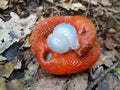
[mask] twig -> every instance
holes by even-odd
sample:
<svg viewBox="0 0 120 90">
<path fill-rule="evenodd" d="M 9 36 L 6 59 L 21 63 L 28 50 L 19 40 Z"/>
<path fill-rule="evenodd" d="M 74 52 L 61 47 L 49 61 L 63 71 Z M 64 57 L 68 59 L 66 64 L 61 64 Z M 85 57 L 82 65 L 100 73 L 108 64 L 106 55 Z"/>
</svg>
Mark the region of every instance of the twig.
<svg viewBox="0 0 120 90">
<path fill-rule="evenodd" d="M 116 56 L 116 58 L 119 60 L 115 63 L 114 64 L 114 65 L 109 68 L 96 79 L 95 81 L 91 82 L 91 83 L 87 88 L 86 90 L 92 90 L 94 86 L 98 83 L 103 79 L 105 75 L 115 68 L 117 66 L 120 64 L 120 58 Z"/>
<path fill-rule="evenodd" d="M 91 0 L 88 0 L 88 4 L 86 14 L 85 16 L 87 17 L 88 13 L 90 8 Z"/>
<path fill-rule="evenodd" d="M 99 7 L 101 7 L 106 13 L 107 11 L 107 15 L 108 13 L 112 19 L 113 17 L 113 19 L 116 23 L 120 25 L 120 22 L 110 13 L 107 9 L 103 7 L 99 4 L 98 3 Z"/>
</svg>

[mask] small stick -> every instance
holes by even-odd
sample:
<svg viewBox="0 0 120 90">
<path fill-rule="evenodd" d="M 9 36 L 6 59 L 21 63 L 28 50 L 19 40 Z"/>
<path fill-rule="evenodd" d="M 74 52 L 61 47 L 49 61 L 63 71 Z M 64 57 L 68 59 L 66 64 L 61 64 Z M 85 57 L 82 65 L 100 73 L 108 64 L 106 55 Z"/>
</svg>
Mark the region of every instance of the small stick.
<svg viewBox="0 0 120 90">
<path fill-rule="evenodd" d="M 111 16 L 116 23 L 120 25 L 120 22 L 112 15 L 111 14 L 107 9 L 103 7 L 99 4 L 98 4 L 101 8 Z"/>
<path fill-rule="evenodd" d="M 90 8 L 91 0 L 88 0 L 88 4 L 86 14 L 85 16 L 87 17 L 88 13 Z"/>
</svg>

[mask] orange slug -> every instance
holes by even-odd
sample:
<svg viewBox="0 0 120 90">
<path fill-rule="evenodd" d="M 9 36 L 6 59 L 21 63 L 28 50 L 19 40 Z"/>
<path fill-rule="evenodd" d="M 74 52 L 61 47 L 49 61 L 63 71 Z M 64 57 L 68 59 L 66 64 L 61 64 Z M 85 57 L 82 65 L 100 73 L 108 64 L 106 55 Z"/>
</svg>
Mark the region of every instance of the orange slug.
<svg viewBox="0 0 120 90">
<path fill-rule="evenodd" d="M 62 75 L 78 73 L 87 69 L 93 65 L 98 59 L 100 54 L 100 46 L 98 42 L 96 40 L 96 31 L 95 27 L 92 22 L 88 19 L 82 16 L 55 16 L 44 19 L 44 20 L 39 22 L 34 28 L 30 36 L 30 41 L 32 53 L 34 54 L 42 68 L 48 72 L 52 74 L 58 75 Z M 48 59 L 45 58 L 48 57 Z"/>
</svg>

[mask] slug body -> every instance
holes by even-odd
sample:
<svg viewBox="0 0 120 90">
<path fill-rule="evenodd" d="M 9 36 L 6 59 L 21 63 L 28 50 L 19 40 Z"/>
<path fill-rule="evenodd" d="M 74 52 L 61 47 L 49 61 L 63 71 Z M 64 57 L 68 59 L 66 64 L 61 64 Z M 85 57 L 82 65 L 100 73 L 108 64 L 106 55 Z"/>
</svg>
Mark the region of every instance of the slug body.
<svg viewBox="0 0 120 90">
<path fill-rule="evenodd" d="M 30 39 L 31 49 L 33 53 L 37 59 L 42 68 L 48 72 L 57 75 L 61 75 L 78 73 L 87 69 L 93 65 L 97 60 L 99 58 L 100 52 L 100 46 L 98 42 L 96 40 L 96 30 L 92 22 L 88 19 L 84 17 L 80 16 L 56 16 L 48 18 L 47 18 L 44 20 L 39 22 L 34 28 L 30 36 Z"/>
</svg>

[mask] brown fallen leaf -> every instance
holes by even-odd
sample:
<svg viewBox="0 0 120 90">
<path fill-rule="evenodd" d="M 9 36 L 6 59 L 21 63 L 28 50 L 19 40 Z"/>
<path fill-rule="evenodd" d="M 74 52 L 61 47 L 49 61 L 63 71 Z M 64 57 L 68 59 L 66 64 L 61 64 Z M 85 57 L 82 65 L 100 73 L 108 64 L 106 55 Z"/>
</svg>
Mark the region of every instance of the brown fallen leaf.
<svg viewBox="0 0 120 90">
<path fill-rule="evenodd" d="M 16 64 L 15 62 L 9 62 L 4 65 L 0 65 L 0 76 L 8 78 L 11 74 L 13 71 Z"/>
<path fill-rule="evenodd" d="M 72 6 L 72 4 L 70 3 L 60 3 L 56 4 L 56 5 L 61 7 L 67 10 L 70 10 Z"/>
<path fill-rule="evenodd" d="M 4 78 L 0 77 L 0 90 L 7 90 L 6 84 L 5 80 L 6 81 Z"/>
<path fill-rule="evenodd" d="M 24 57 L 23 55 L 24 60 L 30 60 L 32 58 L 32 54 L 30 50 L 26 50 L 28 51 L 24 51 Z"/>
<path fill-rule="evenodd" d="M 71 79 L 73 80 L 70 80 L 70 83 L 68 85 L 68 89 L 66 90 L 85 90 L 87 88 L 88 84 L 88 74 L 84 73 L 80 73 L 82 74 L 78 75 Z"/>
<path fill-rule="evenodd" d="M 104 50 L 105 51 L 100 51 L 102 52 L 98 60 L 94 65 L 92 68 L 94 69 L 92 70 L 96 70 L 96 68 L 98 68 L 102 65 L 106 65 L 104 66 L 109 67 L 114 64 L 112 63 L 115 62 L 117 60 L 116 57 L 117 56 L 119 56 L 119 53 L 114 49 L 110 51 Z"/>
<path fill-rule="evenodd" d="M 113 34 L 115 34 L 117 32 L 114 28 L 110 28 L 108 31 L 108 33 Z"/>
<path fill-rule="evenodd" d="M 28 67 L 28 74 L 32 76 L 32 75 L 36 73 L 39 67 L 39 65 L 36 61 L 36 63 L 31 62 L 29 63 L 27 69 Z"/>
<path fill-rule="evenodd" d="M 66 88 L 68 84 L 67 82 L 66 84 L 66 78 L 57 78 L 53 77 L 55 78 L 51 77 L 52 78 L 48 77 L 43 77 L 41 78 L 40 78 L 38 82 L 32 85 L 31 90 L 66 90 Z M 69 90 L 69 89 L 68 88 L 68 90 Z"/>
<path fill-rule="evenodd" d="M 82 0 L 82 1 L 93 4 L 93 5 L 97 5 L 99 0 Z"/>
<path fill-rule="evenodd" d="M 74 11 L 83 10 L 84 11 L 88 9 L 81 3 L 80 2 L 76 2 L 72 3 L 72 1 L 67 2 L 69 1 L 65 0 L 63 0 L 56 2 L 51 2 L 51 0 L 46 0 L 49 2 L 55 5 L 63 8 L 67 10 L 73 10 Z"/>
<path fill-rule="evenodd" d="M 111 50 L 114 49 L 115 45 L 114 47 L 114 43 L 110 35 L 108 33 L 106 36 L 106 40 L 104 41 L 106 48 Z"/>
<path fill-rule="evenodd" d="M 71 9 L 75 11 L 82 10 L 84 11 L 88 9 L 87 8 L 79 2 L 75 3 L 72 3 Z"/>
<path fill-rule="evenodd" d="M 0 0 L 0 9 L 4 10 L 8 8 L 8 0 Z"/>
<path fill-rule="evenodd" d="M 7 90 L 25 90 L 25 87 L 22 81 L 18 80 L 13 80 L 7 84 Z"/>
<path fill-rule="evenodd" d="M 111 0 L 99 0 L 99 4 L 100 3 L 105 6 L 111 6 L 113 4 L 109 1 Z"/>
</svg>

